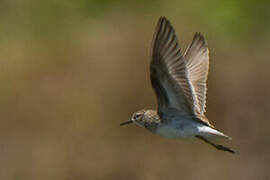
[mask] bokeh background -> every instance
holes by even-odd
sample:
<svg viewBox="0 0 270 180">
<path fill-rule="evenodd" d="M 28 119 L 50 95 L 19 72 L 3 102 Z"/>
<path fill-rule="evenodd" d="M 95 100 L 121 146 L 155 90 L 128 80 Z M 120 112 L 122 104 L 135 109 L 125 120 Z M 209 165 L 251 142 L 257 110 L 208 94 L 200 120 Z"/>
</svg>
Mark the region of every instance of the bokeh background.
<svg viewBox="0 0 270 180">
<path fill-rule="evenodd" d="M 204 180 L 213 179 L 263 179 L 270 179 L 270 133 L 269 129 L 270 85 L 270 20 L 270 1 L 234 0 L 215 1 L 143 0 L 132 1 L 122 0 L 43 0 L 0 0 L 0 123 L 0 180 L 82 180 L 86 179 L 109 180 L 127 180 L 196 179 Z M 199 141 L 193 142 L 170 140 L 154 135 L 134 125 L 120 128 L 119 123 L 129 119 L 133 112 L 143 108 L 156 108 L 156 100 L 150 84 L 149 71 L 150 46 L 155 25 L 161 15 L 169 18 L 176 30 L 180 44 L 184 49 L 192 39 L 194 32 L 202 32 L 208 40 L 210 51 L 210 69 L 208 90 L 207 116 L 218 129 L 233 137 L 233 141 L 222 143 L 237 150 L 237 155 L 221 152 Z"/>
</svg>

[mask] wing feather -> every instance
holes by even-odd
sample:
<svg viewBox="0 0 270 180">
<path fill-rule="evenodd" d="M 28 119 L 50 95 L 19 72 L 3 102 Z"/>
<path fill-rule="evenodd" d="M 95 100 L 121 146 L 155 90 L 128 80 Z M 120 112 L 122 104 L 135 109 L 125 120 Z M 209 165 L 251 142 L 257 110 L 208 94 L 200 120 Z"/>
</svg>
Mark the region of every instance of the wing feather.
<svg viewBox="0 0 270 180">
<path fill-rule="evenodd" d="M 158 101 L 158 106 L 159 112 L 164 112 L 170 107 L 175 108 L 184 113 L 192 113 L 192 109 L 185 95 L 183 88 L 189 89 L 188 81 L 184 80 L 186 76 L 186 71 L 185 62 L 179 46 L 174 30 L 169 21 L 162 17 L 159 20 L 154 36 L 153 41 L 152 58 L 150 66 L 151 78 L 151 82 L 154 89 L 156 93 Z M 182 84 L 182 88 L 180 84 Z"/>
<path fill-rule="evenodd" d="M 209 67 L 209 52 L 207 44 L 205 39 L 200 33 L 196 33 L 189 47 L 188 47 L 184 56 L 188 73 L 188 77 L 194 90 L 198 105 L 196 112 L 200 113 L 202 116 L 206 110 L 206 105 L 207 83 L 207 79 Z"/>
<path fill-rule="evenodd" d="M 160 17 L 153 39 L 152 52 L 152 58 L 150 66 L 150 73 L 152 86 L 157 96 L 158 102 L 158 109 L 159 113 L 164 113 L 169 108 L 174 108 L 183 113 L 195 115 L 200 122 L 212 126 L 204 115 L 206 105 L 205 101 L 206 97 L 206 82 L 207 78 L 209 61 L 207 45 L 206 42 L 201 34 L 196 33 L 191 44 L 187 50 L 184 56 L 182 55 L 175 32 L 171 24 L 165 17 Z"/>
</svg>

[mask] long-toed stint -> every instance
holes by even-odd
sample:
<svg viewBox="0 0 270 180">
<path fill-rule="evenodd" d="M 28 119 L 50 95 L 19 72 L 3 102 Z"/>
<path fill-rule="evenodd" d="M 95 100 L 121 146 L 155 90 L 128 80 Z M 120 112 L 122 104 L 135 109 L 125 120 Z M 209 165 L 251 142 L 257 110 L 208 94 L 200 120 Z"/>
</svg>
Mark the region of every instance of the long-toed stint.
<svg viewBox="0 0 270 180">
<path fill-rule="evenodd" d="M 235 153 L 235 151 L 222 145 L 216 144 L 210 141 L 211 139 L 222 138 L 231 139 L 230 137 L 215 129 L 204 114 L 206 110 L 206 100 L 207 84 L 206 84 L 209 66 L 209 53 L 206 41 L 202 34 L 196 33 L 190 45 L 184 53 L 181 52 L 174 29 L 169 21 L 165 17 L 161 17 L 158 22 L 153 38 L 151 63 L 150 64 L 150 74 L 152 86 L 156 94 L 158 102 L 158 110 L 142 110 L 135 112 L 130 120 L 119 124 L 122 126 L 130 123 L 134 123 L 149 130 L 154 133 L 169 138 L 179 139 L 182 138 L 197 138 L 209 144 L 219 150 Z"/>
</svg>

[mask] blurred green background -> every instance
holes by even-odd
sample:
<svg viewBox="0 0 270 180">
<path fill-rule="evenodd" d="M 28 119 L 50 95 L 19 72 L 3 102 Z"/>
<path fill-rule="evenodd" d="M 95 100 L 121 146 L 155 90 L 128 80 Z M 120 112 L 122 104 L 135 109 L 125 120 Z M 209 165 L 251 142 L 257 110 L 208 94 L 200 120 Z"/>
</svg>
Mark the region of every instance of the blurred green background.
<svg viewBox="0 0 270 180">
<path fill-rule="evenodd" d="M 225 0 L 221 1 L 207 0 L 203 1 L 155 0 L 73 0 L 49 0 L 45 1 L 31 0 L 0 0 L 0 113 L 1 117 L 0 136 L 0 180 L 79 180 L 90 179 L 127 180 L 196 179 L 204 180 L 213 179 L 270 179 L 270 133 L 269 129 L 270 121 L 268 116 L 270 104 L 270 61 L 269 57 L 270 37 L 270 1 Z M 233 137 L 231 142 L 220 142 L 239 151 L 238 155 L 217 151 L 213 148 L 198 141 L 193 142 L 170 140 L 154 135 L 134 125 L 120 128 L 119 123 L 129 119 L 133 112 L 143 108 L 156 108 L 156 100 L 150 84 L 149 75 L 149 62 L 150 48 L 153 32 L 158 19 L 161 15 L 169 18 L 176 30 L 180 44 L 184 48 L 189 44 L 195 32 L 202 32 L 208 40 L 210 51 L 210 69 L 208 90 L 207 116 L 218 129 Z"/>
</svg>

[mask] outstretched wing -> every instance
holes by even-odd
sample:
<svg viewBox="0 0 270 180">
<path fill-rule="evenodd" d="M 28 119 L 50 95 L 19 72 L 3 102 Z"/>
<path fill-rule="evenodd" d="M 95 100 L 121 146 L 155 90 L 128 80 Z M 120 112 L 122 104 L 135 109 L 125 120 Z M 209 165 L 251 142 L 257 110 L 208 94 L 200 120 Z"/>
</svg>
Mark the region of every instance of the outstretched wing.
<svg viewBox="0 0 270 180">
<path fill-rule="evenodd" d="M 207 86 L 207 82 L 206 84 L 208 74 L 209 66 L 209 52 L 205 38 L 199 33 L 196 33 L 190 45 L 187 49 L 184 55 L 186 66 L 188 78 L 190 82 L 191 86 L 194 91 L 197 105 L 195 106 L 196 108 L 196 113 L 203 115 L 206 110 L 206 100 Z"/>
<path fill-rule="evenodd" d="M 204 98 L 198 98 L 196 92 L 197 88 L 201 93 L 200 84 L 200 80 L 198 84 L 197 83 L 196 74 L 198 74 L 198 66 L 195 64 L 198 62 L 197 57 L 198 52 L 202 52 L 197 48 L 197 40 L 192 43 L 185 54 L 185 56 L 182 55 L 181 50 L 178 44 L 177 38 L 174 29 L 170 23 L 165 17 L 161 17 L 156 28 L 153 40 L 152 51 L 152 58 L 150 66 L 151 78 L 152 85 L 155 92 L 157 96 L 158 102 L 158 108 L 159 112 L 165 112 L 169 108 L 173 108 L 177 109 L 183 113 L 198 115 L 199 120 L 207 124 L 210 124 L 201 112 L 200 100 Z M 190 77 L 193 80 L 189 80 Z"/>
<path fill-rule="evenodd" d="M 156 28 L 153 40 L 152 51 L 152 58 L 150 66 L 151 79 L 152 85 L 156 93 L 158 101 L 158 108 L 161 112 L 165 111 L 170 107 L 175 108 L 183 112 L 192 113 L 192 108 L 188 102 L 188 98 L 193 98 L 192 93 L 185 94 L 190 90 L 190 85 L 186 73 L 187 73 L 184 58 L 181 52 L 175 32 L 171 24 L 165 17 L 161 17 Z"/>
</svg>

